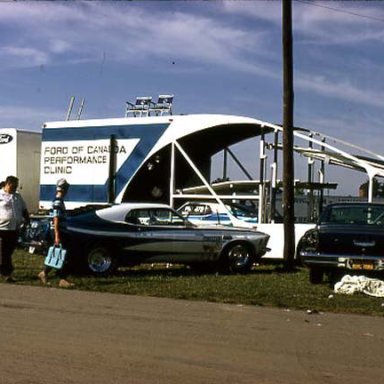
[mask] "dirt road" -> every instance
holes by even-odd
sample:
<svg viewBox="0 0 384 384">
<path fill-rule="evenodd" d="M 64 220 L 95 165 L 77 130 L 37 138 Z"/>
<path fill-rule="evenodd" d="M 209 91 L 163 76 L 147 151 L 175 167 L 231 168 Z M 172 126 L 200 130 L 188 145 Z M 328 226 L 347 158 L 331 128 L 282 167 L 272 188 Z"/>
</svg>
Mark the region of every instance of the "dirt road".
<svg viewBox="0 0 384 384">
<path fill-rule="evenodd" d="M 247 383 L 299 384 L 304 383 L 377 383 L 382 374 L 384 359 L 384 318 L 327 314 L 319 314 L 246 306 L 178 301 L 164 299 L 94 293 L 46 288 L 0 284 L 0 384 L 104 383 L 183 383 L 228 383 L 232 384 Z"/>
</svg>

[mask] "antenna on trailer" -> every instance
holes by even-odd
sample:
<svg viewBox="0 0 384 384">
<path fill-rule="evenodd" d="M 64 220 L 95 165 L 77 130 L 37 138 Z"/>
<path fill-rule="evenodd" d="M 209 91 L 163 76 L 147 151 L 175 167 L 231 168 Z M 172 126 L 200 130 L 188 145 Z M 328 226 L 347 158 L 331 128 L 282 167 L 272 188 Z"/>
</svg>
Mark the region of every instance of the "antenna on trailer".
<svg viewBox="0 0 384 384">
<path fill-rule="evenodd" d="M 75 96 L 70 97 L 70 101 L 67 113 L 66 120 L 69 121 L 71 116 L 71 115 L 75 100 Z M 79 107 L 79 109 L 77 113 L 77 120 L 80 120 L 81 115 L 84 107 L 85 102 L 85 98 L 83 98 Z"/>
<path fill-rule="evenodd" d="M 70 118 L 73 107 L 75 99 L 75 98 L 73 95 L 70 99 L 70 101 L 67 113 L 66 119 L 67 121 L 71 119 Z"/>
<path fill-rule="evenodd" d="M 83 98 L 79 107 L 79 109 L 77 115 L 77 120 L 80 120 L 81 114 L 83 110 L 85 102 L 85 98 Z"/>
</svg>

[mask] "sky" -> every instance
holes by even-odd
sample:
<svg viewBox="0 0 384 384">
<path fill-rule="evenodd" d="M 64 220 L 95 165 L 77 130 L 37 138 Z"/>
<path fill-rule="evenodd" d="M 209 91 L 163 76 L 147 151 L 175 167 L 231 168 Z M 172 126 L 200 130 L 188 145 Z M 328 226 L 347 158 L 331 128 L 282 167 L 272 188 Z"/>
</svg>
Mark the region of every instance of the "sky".
<svg viewBox="0 0 384 384">
<path fill-rule="evenodd" d="M 75 96 L 74 115 L 83 97 L 85 101 L 82 119 L 124 117 L 125 101 L 134 101 L 137 96 L 156 96 L 160 94 L 175 94 L 174 113 L 215 113 L 248 116 L 274 123 L 281 123 L 283 86 L 282 69 L 282 6 L 280 1 L 158 1 L 0 1 L 0 126 L 39 131 L 45 121 L 65 120 L 71 96 Z M 383 155 L 384 86 L 384 1 L 313 1 L 297 0 L 292 3 L 294 79 L 294 125 L 308 128 L 364 147 Z M 357 194 L 358 186 L 367 179 L 365 175 L 332 167 L 326 179 L 340 183 L 337 194 Z M 231 149 L 257 179 L 258 161 L 254 156 L 259 144 L 253 139 L 235 146 Z M 221 176 L 221 157 L 215 157 L 213 175 Z M 305 173 L 305 166 L 300 166 L 296 178 Z M 238 171 L 231 165 L 230 170 L 236 178 Z M 294 158 L 296 163 L 306 160 Z"/>
</svg>

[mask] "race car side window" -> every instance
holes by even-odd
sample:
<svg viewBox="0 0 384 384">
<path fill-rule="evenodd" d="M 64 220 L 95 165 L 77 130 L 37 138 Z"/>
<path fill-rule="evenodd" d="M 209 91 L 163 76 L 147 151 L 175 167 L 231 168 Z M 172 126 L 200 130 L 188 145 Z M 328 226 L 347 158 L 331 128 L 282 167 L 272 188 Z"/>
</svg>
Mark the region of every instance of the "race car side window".
<svg viewBox="0 0 384 384">
<path fill-rule="evenodd" d="M 125 221 L 128 223 L 138 225 L 149 225 L 150 220 L 150 216 L 148 210 L 146 209 L 137 209 L 135 210 L 131 210 L 126 216 Z"/>
<path fill-rule="evenodd" d="M 140 222 L 138 218 L 137 217 L 127 216 L 125 220 L 127 223 L 136 225 L 140 224 Z"/>
<path fill-rule="evenodd" d="M 157 208 L 153 209 L 139 209 L 130 211 L 125 217 L 125 221 L 130 224 L 147 226 L 154 225 L 184 225 L 185 221 L 180 215 L 173 211 L 169 209 L 160 209 Z"/>
<path fill-rule="evenodd" d="M 181 225 L 186 224 L 184 220 L 180 215 L 173 211 L 169 209 L 154 209 L 149 211 L 149 214 L 151 218 L 150 223 L 150 224 L 155 225 Z"/>
</svg>

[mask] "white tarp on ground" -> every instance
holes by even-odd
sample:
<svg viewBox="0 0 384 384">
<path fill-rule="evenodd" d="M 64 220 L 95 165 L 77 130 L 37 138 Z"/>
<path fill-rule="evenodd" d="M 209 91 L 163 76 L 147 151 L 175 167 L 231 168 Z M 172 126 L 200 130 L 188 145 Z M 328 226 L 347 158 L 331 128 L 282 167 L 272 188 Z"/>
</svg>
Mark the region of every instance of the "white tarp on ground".
<svg viewBox="0 0 384 384">
<path fill-rule="evenodd" d="M 377 279 L 369 278 L 365 276 L 355 276 L 345 275 L 340 281 L 336 283 L 334 289 L 335 293 L 338 293 L 352 295 L 355 293 L 363 293 L 371 296 L 380 297 L 384 297 L 384 281 Z"/>
</svg>

